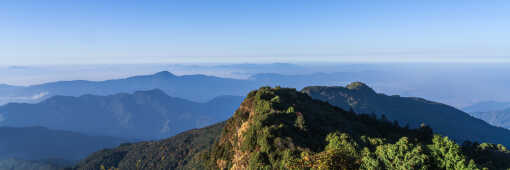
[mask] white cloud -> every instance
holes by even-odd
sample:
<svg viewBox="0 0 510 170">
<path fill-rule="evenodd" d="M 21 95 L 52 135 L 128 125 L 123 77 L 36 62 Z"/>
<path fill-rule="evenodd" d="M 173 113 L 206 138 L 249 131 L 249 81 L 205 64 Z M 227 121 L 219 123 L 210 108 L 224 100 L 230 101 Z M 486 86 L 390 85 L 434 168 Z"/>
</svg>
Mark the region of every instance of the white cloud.
<svg viewBox="0 0 510 170">
<path fill-rule="evenodd" d="M 44 99 L 43 98 L 48 96 L 49 94 L 49 92 L 40 92 L 42 93 L 38 93 L 31 96 L 24 96 L 6 97 L 0 97 L 0 105 L 6 104 L 9 103 L 22 102 L 26 102 L 31 103 L 40 101 L 40 99 Z"/>
<path fill-rule="evenodd" d="M 10 101 L 29 100 L 37 100 L 45 97 L 50 93 L 48 92 L 40 92 L 42 93 L 38 93 L 31 96 L 24 96 L 8 97 L 4 97 L 1 99 L 5 100 Z"/>
<path fill-rule="evenodd" d="M 35 100 L 41 99 L 42 98 L 48 95 L 50 93 L 48 92 L 41 92 L 41 93 L 33 95 L 34 96 L 30 97 L 30 99 Z"/>
</svg>

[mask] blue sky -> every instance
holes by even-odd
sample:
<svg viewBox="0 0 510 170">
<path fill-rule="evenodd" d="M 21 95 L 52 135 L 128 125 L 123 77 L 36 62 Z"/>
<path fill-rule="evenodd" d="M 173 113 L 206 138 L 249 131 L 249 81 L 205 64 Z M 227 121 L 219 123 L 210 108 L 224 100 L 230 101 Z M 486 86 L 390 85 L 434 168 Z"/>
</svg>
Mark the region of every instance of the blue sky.
<svg viewBox="0 0 510 170">
<path fill-rule="evenodd" d="M 407 61 L 415 62 L 430 61 L 469 61 L 473 62 L 502 61 L 510 60 L 510 1 L 504 0 L 478 1 L 433 1 L 400 1 L 396 0 L 384 1 L 287 1 L 283 0 L 279 1 L 197 1 L 193 0 L 181 1 L 152 1 L 64 0 L 32 1 L 24 0 L 0 1 L 0 65 L 96 64 L 119 63 L 198 62 L 299 62 L 318 61 L 356 62 Z"/>
</svg>

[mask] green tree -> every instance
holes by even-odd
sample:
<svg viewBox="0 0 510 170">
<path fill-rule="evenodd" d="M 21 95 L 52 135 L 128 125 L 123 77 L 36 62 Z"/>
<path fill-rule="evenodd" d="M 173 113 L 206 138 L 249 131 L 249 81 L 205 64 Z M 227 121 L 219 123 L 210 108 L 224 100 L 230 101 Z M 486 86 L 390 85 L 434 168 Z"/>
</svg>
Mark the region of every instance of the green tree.
<svg viewBox="0 0 510 170">
<path fill-rule="evenodd" d="M 394 144 L 387 144 L 378 146 L 375 153 L 380 161 L 383 162 L 385 168 L 388 169 L 400 170 L 419 169 L 427 169 L 430 167 L 427 163 L 429 158 L 424 151 L 421 145 L 417 145 L 410 143 L 407 137 L 402 137 L 399 141 Z"/>
<path fill-rule="evenodd" d="M 432 141 L 433 143 L 430 147 L 432 157 L 435 163 L 438 168 L 449 170 L 475 169 L 478 169 L 473 161 L 467 161 L 466 157 L 462 153 L 460 146 L 453 141 L 452 141 L 447 137 L 442 137 L 438 135 L 435 135 Z"/>
</svg>

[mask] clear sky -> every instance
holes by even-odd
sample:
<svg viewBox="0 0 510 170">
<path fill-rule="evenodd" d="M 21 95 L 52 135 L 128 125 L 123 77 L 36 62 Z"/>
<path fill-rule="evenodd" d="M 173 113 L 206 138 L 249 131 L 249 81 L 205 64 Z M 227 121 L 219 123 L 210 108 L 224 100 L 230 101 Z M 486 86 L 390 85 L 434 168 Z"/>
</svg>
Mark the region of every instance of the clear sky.
<svg viewBox="0 0 510 170">
<path fill-rule="evenodd" d="M 471 61 L 510 61 L 510 0 L 463 0 L 427 0 L 421 1 L 401 0 L 385 0 L 320 1 L 300 0 L 208 1 L 184 0 L 180 1 L 132 0 L 6 0 L 0 2 L 0 65 L 69 64 L 182 62 L 271 62 L 294 61 Z"/>
</svg>

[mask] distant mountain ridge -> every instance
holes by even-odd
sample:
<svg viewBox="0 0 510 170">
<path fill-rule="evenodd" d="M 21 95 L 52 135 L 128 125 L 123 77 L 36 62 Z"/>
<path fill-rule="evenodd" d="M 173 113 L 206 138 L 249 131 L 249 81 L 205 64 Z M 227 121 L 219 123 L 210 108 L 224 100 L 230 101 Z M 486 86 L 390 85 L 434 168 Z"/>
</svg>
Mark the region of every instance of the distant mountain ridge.
<svg viewBox="0 0 510 170">
<path fill-rule="evenodd" d="M 469 140 L 474 141 L 484 141 L 494 143 L 500 143 L 506 145 L 510 145 L 510 130 L 505 129 L 493 126 L 479 119 L 473 117 L 466 113 L 447 105 L 426 100 L 421 98 L 392 96 L 377 93 L 365 84 L 358 82 L 349 84 L 345 87 L 337 86 L 332 87 L 320 86 L 305 87 L 302 91 L 315 99 L 321 100 L 346 110 L 352 109 L 358 113 L 372 113 L 379 116 L 384 115 L 390 120 L 396 120 L 402 125 L 408 125 L 412 128 L 419 127 L 422 122 L 432 127 L 436 133 L 448 136 L 459 141 Z"/>
<path fill-rule="evenodd" d="M 202 75 L 193 75 L 177 76 L 167 71 L 163 71 L 152 75 L 135 76 L 122 79 L 118 79 L 102 81 L 87 81 L 83 80 L 65 81 L 60 81 L 24 87 L 18 86 L 0 87 L 0 98 L 4 98 L 5 102 L 9 102 L 8 98 L 14 98 L 11 101 L 20 96 L 32 96 L 43 93 L 47 93 L 49 97 L 57 95 L 72 96 L 79 96 L 88 94 L 97 95 L 110 95 L 120 93 L 131 93 L 136 91 L 145 90 L 159 89 L 172 96 L 183 98 L 194 101 L 198 101 L 202 102 L 210 100 L 217 96 L 228 95 L 241 95 L 258 86 L 250 81 Z M 45 99 L 48 97 L 35 100 L 19 100 L 22 102 L 37 102 Z"/>
<path fill-rule="evenodd" d="M 506 108 L 508 109 L 497 110 L 481 112 L 477 112 L 469 113 L 473 116 L 486 121 L 491 124 L 495 126 L 502 127 L 508 129 L 510 129 L 510 108 Z"/>
<path fill-rule="evenodd" d="M 199 74 L 178 76 L 166 71 L 162 71 L 154 74 L 136 76 L 120 79 L 116 79 L 101 81 L 88 81 L 84 80 L 62 81 L 53 82 L 29 86 L 0 86 L 0 105 L 14 102 L 31 103 L 39 102 L 56 95 L 70 96 L 93 95 L 110 95 L 120 93 L 131 93 L 136 91 L 145 90 L 160 89 L 169 95 L 193 101 L 204 102 L 212 99 L 217 96 L 228 95 L 238 96 L 243 95 L 256 88 L 267 85 L 272 86 L 278 85 L 292 87 L 299 89 L 311 85 L 329 85 L 342 83 L 346 83 L 357 80 L 361 76 L 374 81 L 384 79 L 380 73 L 372 72 L 357 72 L 317 73 L 298 75 L 287 75 L 271 73 L 258 73 L 247 79 L 240 79 L 224 78 Z"/>
<path fill-rule="evenodd" d="M 481 112 L 499 111 L 510 108 L 510 102 L 504 102 L 488 101 L 484 101 L 486 102 L 481 102 L 462 108 L 462 110 L 468 113 Z"/>
<path fill-rule="evenodd" d="M 214 99 L 206 103 L 198 103 L 179 98 L 171 97 L 164 92 L 156 89 L 157 90 L 138 91 L 131 94 L 125 93 L 105 96 L 85 95 L 79 97 L 61 96 L 55 96 L 37 104 L 22 104 L 14 103 L 0 106 L 0 126 L 13 126 L 17 127 L 34 126 L 42 126 L 54 129 L 60 129 L 96 135 L 102 135 L 131 138 L 150 139 L 157 139 L 171 136 L 183 131 L 208 125 L 225 120 L 242 100 L 241 96 L 222 96 Z"/>
</svg>

